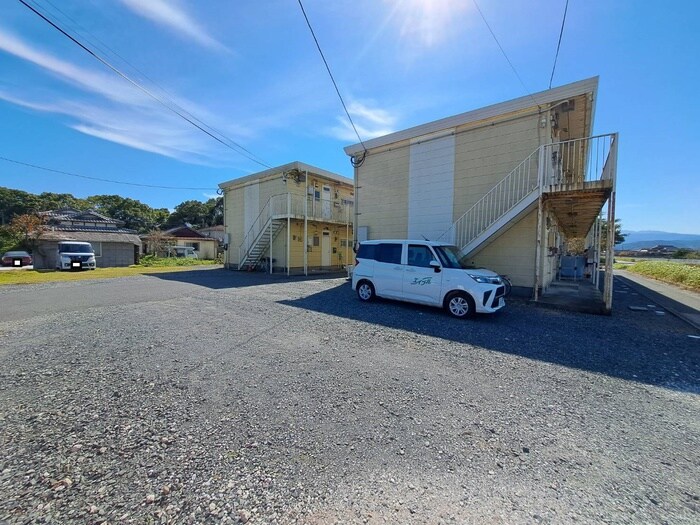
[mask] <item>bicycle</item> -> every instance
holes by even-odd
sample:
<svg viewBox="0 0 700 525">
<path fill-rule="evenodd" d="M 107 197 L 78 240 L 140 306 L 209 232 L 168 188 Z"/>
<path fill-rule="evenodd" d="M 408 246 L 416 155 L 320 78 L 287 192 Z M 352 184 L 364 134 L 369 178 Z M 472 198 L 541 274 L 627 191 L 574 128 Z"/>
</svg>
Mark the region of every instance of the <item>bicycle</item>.
<svg viewBox="0 0 700 525">
<path fill-rule="evenodd" d="M 508 297 L 510 295 L 512 288 L 512 284 L 508 276 L 506 275 L 500 275 L 501 278 L 505 289 L 504 297 Z"/>
</svg>

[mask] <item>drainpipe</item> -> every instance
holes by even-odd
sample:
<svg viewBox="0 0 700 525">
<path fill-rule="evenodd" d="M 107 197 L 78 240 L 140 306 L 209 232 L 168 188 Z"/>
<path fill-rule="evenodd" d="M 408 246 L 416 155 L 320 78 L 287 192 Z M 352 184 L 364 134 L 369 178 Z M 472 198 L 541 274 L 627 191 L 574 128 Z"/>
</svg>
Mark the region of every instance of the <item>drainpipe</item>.
<svg viewBox="0 0 700 525">
<path fill-rule="evenodd" d="M 287 252 L 286 256 L 287 276 L 291 275 L 290 274 L 290 245 L 291 235 L 290 231 L 291 225 L 291 217 L 290 219 L 291 212 L 291 193 L 288 192 L 287 207 Z"/>
<path fill-rule="evenodd" d="M 355 166 L 354 171 L 354 187 L 355 191 L 354 200 L 354 206 L 353 239 L 353 247 L 354 249 L 357 241 L 359 207 L 359 189 L 360 187 L 358 183 L 359 168 Z"/>
</svg>

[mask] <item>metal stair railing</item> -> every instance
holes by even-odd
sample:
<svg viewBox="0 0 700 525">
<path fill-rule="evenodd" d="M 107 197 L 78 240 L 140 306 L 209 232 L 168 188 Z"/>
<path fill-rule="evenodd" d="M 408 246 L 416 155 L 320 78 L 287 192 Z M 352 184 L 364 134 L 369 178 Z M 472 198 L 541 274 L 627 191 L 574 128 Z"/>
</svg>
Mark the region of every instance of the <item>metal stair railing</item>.
<svg viewBox="0 0 700 525">
<path fill-rule="evenodd" d="M 279 218 L 285 218 L 289 216 L 305 217 L 310 220 L 344 222 L 351 221 L 353 206 L 348 204 L 336 206 L 332 200 L 326 210 L 320 202 L 317 207 L 309 206 L 306 195 L 295 195 L 286 193 L 271 196 L 266 203 L 249 229 L 239 247 L 239 260 L 238 267 L 240 268 L 247 264 L 253 264 L 258 262 L 250 258 L 259 258 L 262 254 L 256 253 L 256 249 L 262 241 L 269 242 L 270 221 Z M 273 237 L 280 228 L 273 227 Z"/>
<path fill-rule="evenodd" d="M 239 260 L 238 267 L 240 268 L 246 263 L 252 249 L 267 227 L 272 216 L 271 209 L 276 196 L 271 196 L 266 203 L 244 237 L 242 242 L 239 246 Z"/>
<path fill-rule="evenodd" d="M 538 148 L 525 159 L 470 208 L 445 232 L 437 239 L 443 241 L 450 242 L 463 249 L 501 219 L 529 195 L 539 187 L 539 169 L 541 148 Z"/>
<path fill-rule="evenodd" d="M 526 199 L 538 189 L 538 194 L 548 187 L 566 184 L 582 184 L 592 182 L 611 180 L 615 178 L 618 133 L 613 133 L 557 142 L 541 146 L 532 153 L 461 216 L 438 240 L 451 242 L 463 250 L 503 219 L 511 212 L 522 211 Z"/>
</svg>

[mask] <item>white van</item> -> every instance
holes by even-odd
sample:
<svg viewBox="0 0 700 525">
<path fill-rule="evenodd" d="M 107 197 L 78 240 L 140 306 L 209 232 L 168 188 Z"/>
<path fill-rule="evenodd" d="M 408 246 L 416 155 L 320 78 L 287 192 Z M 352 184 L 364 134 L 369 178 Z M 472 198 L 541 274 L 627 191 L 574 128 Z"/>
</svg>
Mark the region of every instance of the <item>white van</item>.
<svg viewBox="0 0 700 525">
<path fill-rule="evenodd" d="M 168 257 L 191 258 L 198 259 L 198 254 L 194 247 L 188 246 L 172 246 L 168 248 Z"/>
<path fill-rule="evenodd" d="M 89 269 L 94 270 L 96 267 L 96 261 L 93 247 L 89 242 L 69 241 L 60 241 L 57 246 L 56 267 L 59 270 L 72 270 Z"/>
<path fill-rule="evenodd" d="M 357 252 L 352 278 L 352 286 L 361 301 L 368 302 L 376 296 L 416 303 L 443 307 L 454 317 L 465 318 L 475 313 L 493 313 L 504 307 L 505 288 L 499 275 L 489 270 L 469 268 L 461 263 L 458 248 L 446 243 L 417 240 L 375 240 L 362 242 Z"/>
</svg>

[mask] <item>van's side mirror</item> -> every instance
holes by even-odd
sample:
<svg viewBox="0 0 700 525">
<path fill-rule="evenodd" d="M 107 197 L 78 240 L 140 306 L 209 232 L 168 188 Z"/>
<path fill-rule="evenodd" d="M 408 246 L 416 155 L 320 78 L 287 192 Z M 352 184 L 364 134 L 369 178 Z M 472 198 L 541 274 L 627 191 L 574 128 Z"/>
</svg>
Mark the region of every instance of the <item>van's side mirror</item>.
<svg viewBox="0 0 700 525">
<path fill-rule="evenodd" d="M 434 269 L 435 273 L 439 273 L 441 271 L 441 267 L 439 262 L 436 260 L 431 260 L 429 264 L 431 268 L 432 267 Z"/>
</svg>

